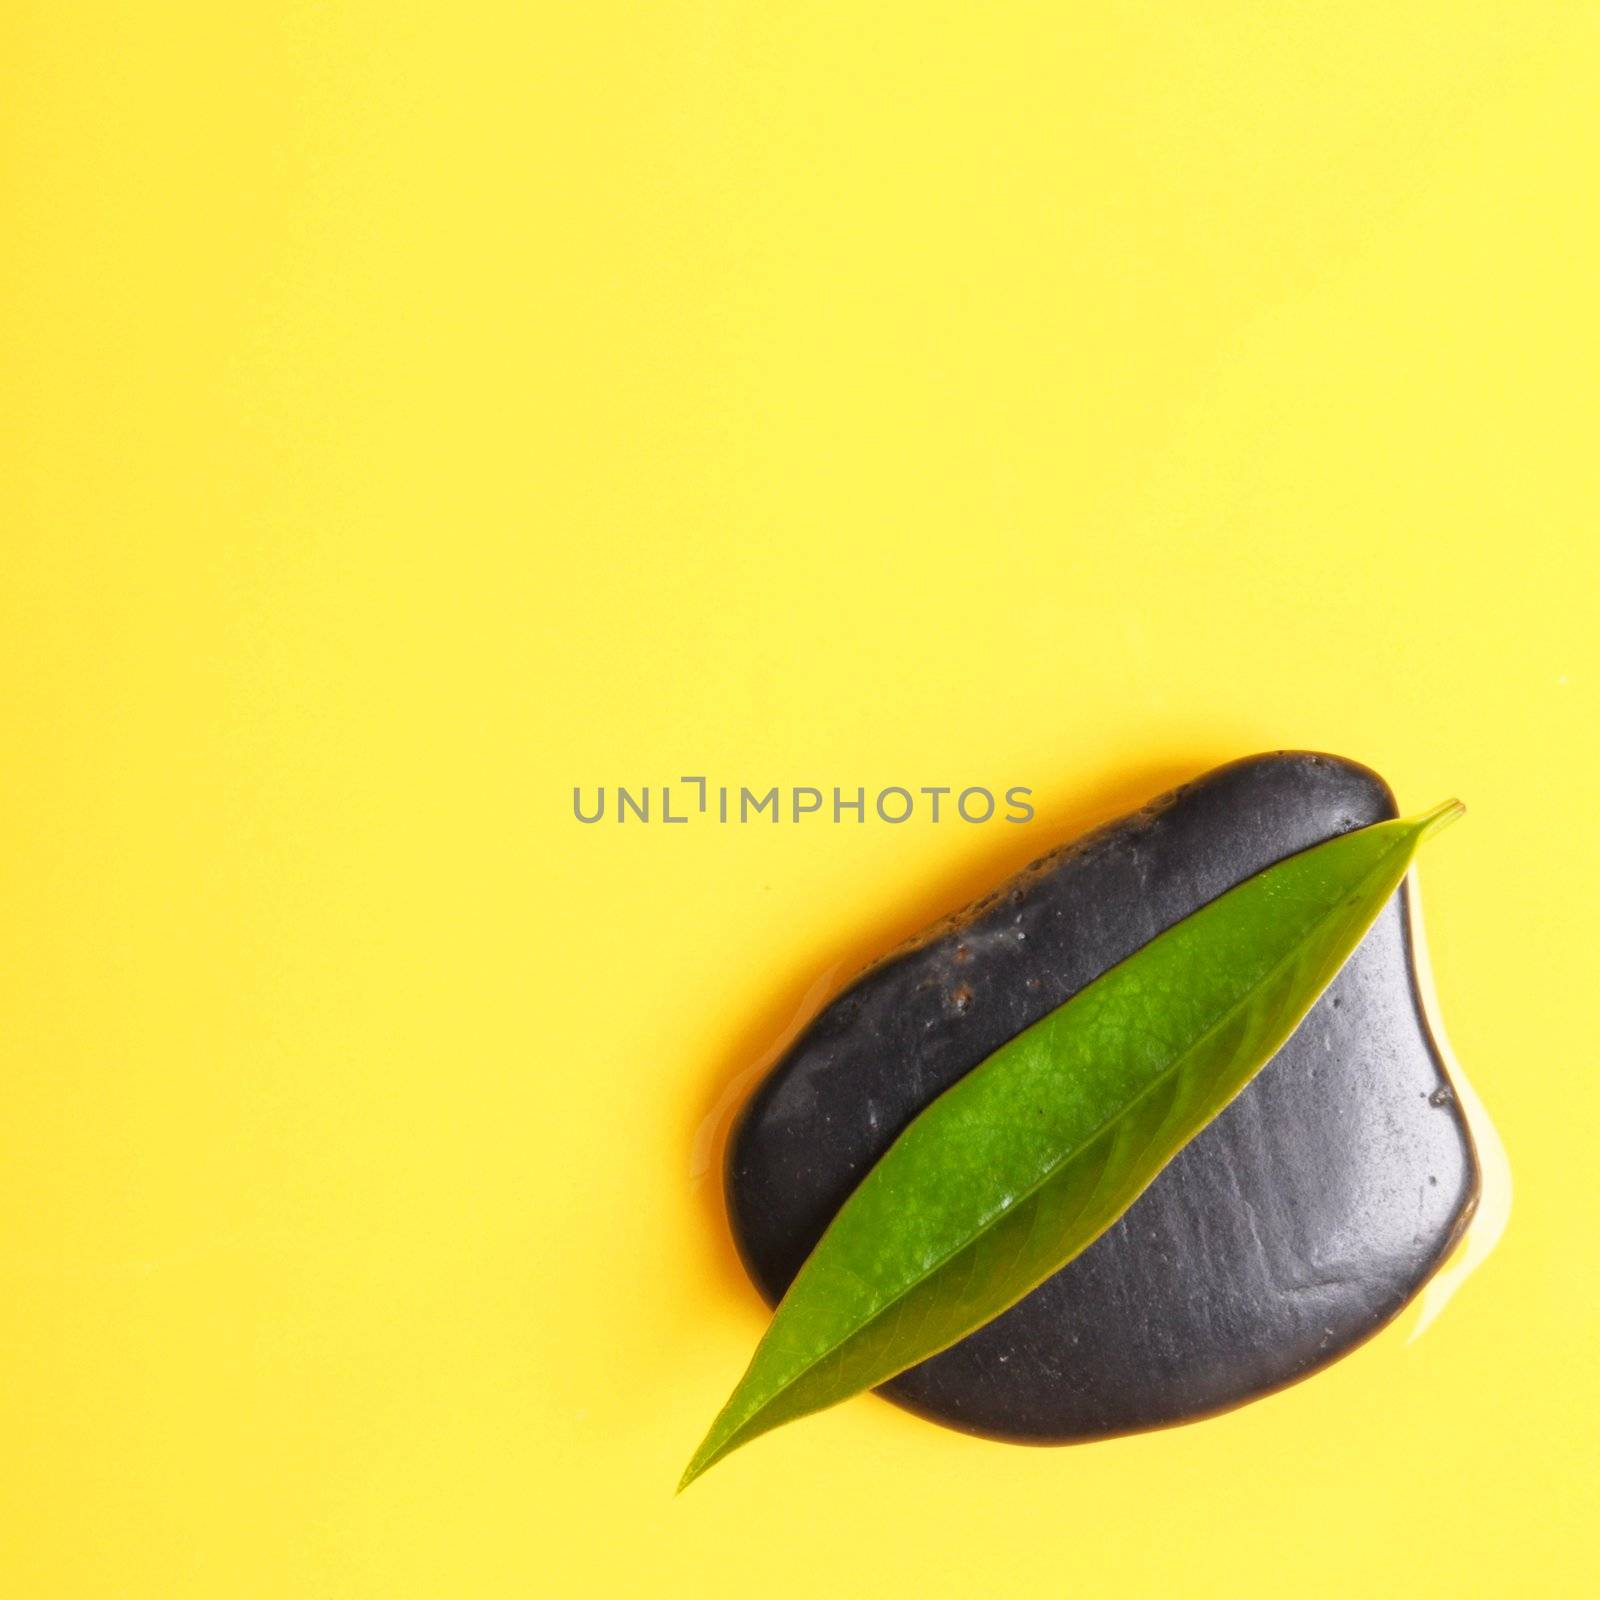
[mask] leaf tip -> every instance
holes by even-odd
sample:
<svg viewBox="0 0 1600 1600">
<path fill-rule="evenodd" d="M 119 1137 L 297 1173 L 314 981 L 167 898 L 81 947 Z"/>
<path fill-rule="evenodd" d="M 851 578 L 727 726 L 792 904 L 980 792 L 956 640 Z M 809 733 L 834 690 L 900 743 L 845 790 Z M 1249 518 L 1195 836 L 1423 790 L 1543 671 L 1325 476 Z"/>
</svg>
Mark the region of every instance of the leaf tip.
<svg viewBox="0 0 1600 1600">
<path fill-rule="evenodd" d="M 716 1453 L 707 1453 L 706 1444 L 702 1444 L 688 1464 L 679 1480 L 675 1492 L 675 1497 L 679 1495 L 713 1463 Z"/>
<path fill-rule="evenodd" d="M 678 1483 L 675 1495 L 681 1495 L 686 1488 L 727 1453 L 731 1447 L 730 1441 L 723 1430 L 723 1416 L 719 1417 L 692 1456 Z"/>
</svg>

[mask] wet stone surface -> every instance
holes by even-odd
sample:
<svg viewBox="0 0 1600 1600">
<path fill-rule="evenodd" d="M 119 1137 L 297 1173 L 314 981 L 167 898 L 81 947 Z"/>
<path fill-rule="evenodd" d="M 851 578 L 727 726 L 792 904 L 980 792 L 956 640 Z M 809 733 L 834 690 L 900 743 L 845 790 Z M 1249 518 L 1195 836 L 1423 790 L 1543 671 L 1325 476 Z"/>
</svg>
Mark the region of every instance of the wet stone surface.
<svg viewBox="0 0 1600 1600">
<path fill-rule="evenodd" d="M 1421 1010 L 1403 888 L 1289 1042 L 1224 1113 L 1179 1154 L 1117 1225 L 1074 1261 L 991 1324 L 884 1386 L 885 1396 L 934 1420 L 976 1433 L 1031 1442 L 1064 1442 L 1170 1424 L 1235 1405 L 1317 1370 L 1389 1321 L 1441 1262 L 1470 1217 L 1479 1181 L 1469 1135 Z M 726 1181 L 733 1235 L 758 1289 L 774 1304 L 852 1188 L 923 1106 L 996 1048 L 1175 921 L 1281 857 L 1395 813 L 1390 791 L 1370 769 L 1331 757 L 1286 751 L 1229 764 L 1050 855 L 956 918 L 869 970 L 813 1020 L 751 1095 L 729 1139 Z"/>
</svg>

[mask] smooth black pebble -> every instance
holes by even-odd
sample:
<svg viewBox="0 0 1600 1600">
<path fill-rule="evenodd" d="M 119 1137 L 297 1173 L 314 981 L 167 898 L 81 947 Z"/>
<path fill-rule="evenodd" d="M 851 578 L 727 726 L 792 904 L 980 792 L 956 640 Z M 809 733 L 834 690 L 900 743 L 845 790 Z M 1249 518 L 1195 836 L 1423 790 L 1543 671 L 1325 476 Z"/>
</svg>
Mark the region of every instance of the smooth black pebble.
<svg viewBox="0 0 1600 1600">
<path fill-rule="evenodd" d="M 1172 1424 L 1234 1406 L 1316 1371 L 1387 1323 L 1438 1267 L 1467 1224 L 1478 1197 L 1478 1173 L 1469 1133 L 1425 1018 L 1413 965 L 1407 890 L 1403 887 L 1288 1043 L 1226 1111 L 1176 1157 L 1122 1219 L 1080 1256 L 991 1324 L 884 1386 L 885 1396 L 941 1424 L 1025 1443 L 1067 1442 Z M 995 1049 L 1171 924 L 1273 862 L 1337 834 L 1396 814 L 1392 793 L 1372 770 L 1331 756 L 1283 751 L 1226 765 L 1045 857 L 992 894 L 869 969 L 810 1023 L 745 1104 L 729 1140 L 726 1181 L 733 1235 L 757 1288 L 774 1304 L 855 1185 L 919 1110 Z"/>
</svg>

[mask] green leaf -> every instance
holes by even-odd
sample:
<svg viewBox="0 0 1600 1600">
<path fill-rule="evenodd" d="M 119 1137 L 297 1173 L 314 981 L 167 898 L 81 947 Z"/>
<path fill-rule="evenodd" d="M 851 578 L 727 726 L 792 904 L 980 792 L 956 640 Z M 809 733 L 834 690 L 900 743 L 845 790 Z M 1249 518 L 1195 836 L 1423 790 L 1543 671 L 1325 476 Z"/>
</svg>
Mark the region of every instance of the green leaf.
<svg viewBox="0 0 1600 1600">
<path fill-rule="evenodd" d="M 790 1286 L 744 1375 L 685 1472 L 680 1489 L 729 1452 L 764 1432 L 875 1386 L 959 1340 L 1008 1308 L 1088 1246 L 1120 1217 L 1172 1157 L 1228 1104 L 1289 1037 L 1396 889 L 1422 840 L 1462 813 L 1452 800 L 1416 818 L 1378 823 L 1294 855 L 1240 884 L 1164 932 L 980 1063 L 916 1117 L 852 1193 Z"/>
</svg>

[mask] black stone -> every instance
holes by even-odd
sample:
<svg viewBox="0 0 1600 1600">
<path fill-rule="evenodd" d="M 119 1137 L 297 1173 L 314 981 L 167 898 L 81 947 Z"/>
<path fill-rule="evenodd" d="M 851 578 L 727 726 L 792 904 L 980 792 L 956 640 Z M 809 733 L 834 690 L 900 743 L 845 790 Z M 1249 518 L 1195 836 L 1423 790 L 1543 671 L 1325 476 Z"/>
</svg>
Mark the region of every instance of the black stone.
<svg viewBox="0 0 1600 1600">
<path fill-rule="evenodd" d="M 1439 1265 L 1470 1219 L 1479 1185 L 1472 1143 L 1423 1013 L 1413 966 L 1407 890 L 1403 887 L 1288 1043 L 1231 1106 L 1180 1153 L 1124 1217 L 1083 1254 L 991 1324 L 887 1384 L 881 1393 L 932 1420 L 984 1435 L 1035 1443 L 1075 1441 L 1190 1420 L 1252 1399 L 1321 1368 L 1388 1322 Z M 1392 794 L 1370 769 L 1329 756 L 1285 751 L 1226 765 L 1038 861 L 1006 885 L 870 968 L 816 1017 L 752 1094 L 729 1139 L 726 1181 L 732 1231 L 753 1281 L 774 1304 L 854 1186 L 919 1110 L 988 1054 L 1159 932 L 1250 875 L 1325 838 L 1396 814 Z"/>
</svg>

